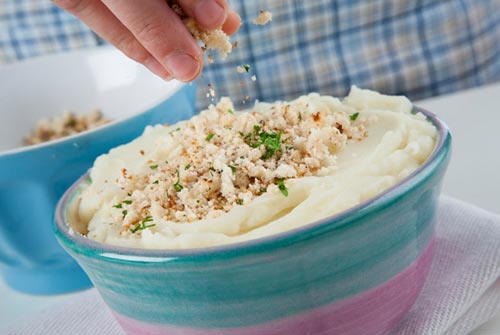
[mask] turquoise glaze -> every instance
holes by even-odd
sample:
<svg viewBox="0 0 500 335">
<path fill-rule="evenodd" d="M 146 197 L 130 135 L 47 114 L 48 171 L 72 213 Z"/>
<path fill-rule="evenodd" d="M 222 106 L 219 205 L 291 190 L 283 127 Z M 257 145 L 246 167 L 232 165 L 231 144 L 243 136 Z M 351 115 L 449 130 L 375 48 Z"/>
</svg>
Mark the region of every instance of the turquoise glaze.
<svg viewBox="0 0 500 335">
<path fill-rule="evenodd" d="M 56 212 L 55 234 L 61 243 L 86 271 L 104 299 L 127 331 L 148 334 L 282 334 L 285 328 L 288 334 L 332 334 L 335 325 L 317 325 L 318 318 L 325 313 L 336 313 L 344 324 L 334 334 L 361 334 L 355 327 L 356 322 L 347 317 L 352 306 L 370 306 L 371 313 L 359 311 L 367 323 L 374 325 L 366 334 L 377 334 L 385 332 L 408 310 L 422 286 L 430 264 L 436 207 L 441 183 L 450 155 L 451 138 L 447 127 L 430 113 L 423 111 L 439 129 L 439 139 L 435 151 L 428 161 L 410 176 L 371 200 L 338 214 L 296 229 L 272 236 L 225 246 L 188 250 L 141 250 L 104 245 L 68 231 L 68 212 L 82 182 L 88 181 L 88 175 L 83 176 L 65 195 L 58 205 Z M 384 291 L 397 292 L 398 302 L 389 300 L 390 295 L 379 295 Z M 384 314 L 389 306 L 396 307 L 392 318 Z M 363 305 L 363 294 L 370 299 L 370 304 Z M 294 331 L 292 324 L 302 325 Z M 343 311 L 341 306 L 351 306 Z"/>
<path fill-rule="evenodd" d="M 48 145 L 38 146 L 25 150 L 0 154 L 0 271 L 7 284 L 14 289 L 28 293 L 44 294 L 59 293 L 86 288 L 92 285 L 86 275 L 72 258 L 67 255 L 54 238 L 50 226 L 53 219 L 53 212 L 57 201 L 71 184 L 91 167 L 96 157 L 114 147 L 132 140 L 142 133 L 146 125 L 153 124 L 174 123 L 191 117 L 194 113 L 195 85 L 184 85 L 169 98 L 149 110 L 127 119 L 96 130 Z"/>
</svg>

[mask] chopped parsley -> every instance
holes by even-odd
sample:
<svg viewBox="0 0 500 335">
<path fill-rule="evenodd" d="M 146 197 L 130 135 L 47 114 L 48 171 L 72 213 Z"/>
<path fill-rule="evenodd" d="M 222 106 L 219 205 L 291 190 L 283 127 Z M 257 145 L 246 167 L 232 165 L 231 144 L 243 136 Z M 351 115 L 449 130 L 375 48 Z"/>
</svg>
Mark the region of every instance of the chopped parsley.
<svg viewBox="0 0 500 335">
<path fill-rule="evenodd" d="M 184 188 L 180 183 L 180 174 L 178 169 L 177 172 L 177 180 L 175 184 L 174 183 L 173 187 L 176 192 L 180 192 Z"/>
<path fill-rule="evenodd" d="M 123 204 L 127 204 L 128 205 L 132 204 L 132 200 L 126 200 L 122 201 L 122 202 L 112 206 L 115 208 L 116 208 L 120 209 L 123 208 Z M 129 196 L 131 195 L 129 194 L 128 194 Z"/>
<path fill-rule="evenodd" d="M 158 165 L 152 165 L 148 167 L 152 170 L 156 170 L 158 167 Z"/>
<path fill-rule="evenodd" d="M 169 133 L 169 135 L 172 135 L 173 133 L 181 130 L 180 128 L 176 128 L 175 130 L 171 130 Z"/>
<path fill-rule="evenodd" d="M 127 210 L 123 210 L 122 213 L 123 217 L 121 218 L 124 219 L 128 213 L 128 211 Z"/>
<path fill-rule="evenodd" d="M 130 230 L 132 233 L 136 233 L 137 231 L 146 229 L 157 225 L 155 224 L 147 224 L 148 222 L 152 222 L 153 220 L 152 216 L 147 216 L 142 220 L 140 224 L 138 224 L 135 228 L 131 228 Z"/>
<path fill-rule="evenodd" d="M 236 173 L 237 168 L 235 166 L 231 165 L 228 167 L 230 167 L 233 174 Z"/>
<path fill-rule="evenodd" d="M 254 129 L 254 133 L 249 133 L 244 136 L 245 141 L 250 147 L 257 148 L 264 145 L 265 151 L 261 158 L 263 159 L 267 159 L 273 156 L 281 147 L 281 140 L 282 132 L 271 132 L 261 131 L 261 127 L 255 124 L 253 128 Z"/>
<path fill-rule="evenodd" d="M 284 179 L 278 179 L 277 181 L 277 185 L 282 194 L 286 197 L 288 196 L 288 188 L 285 186 Z"/>
<path fill-rule="evenodd" d="M 188 164 L 185 166 L 185 170 L 187 170 L 191 168 L 191 166 L 192 165 Z"/>
<path fill-rule="evenodd" d="M 358 118 L 359 114 L 359 112 L 357 112 L 355 113 L 351 115 L 350 114 L 350 118 L 353 122 L 354 121 Z"/>
<path fill-rule="evenodd" d="M 243 199 L 239 199 L 239 197 L 236 201 L 237 204 L 239 205 L 243 205 Z"/>
<path fill-rule="evenodd" d="M 234 111 L 230 108 L 226 111 L 230 114 L 234 114 Z"/>
<path fill-rule="evenodd" d="M 151 183 L 153 184 L 158 184 L 159 182 L 160 181 L 156 180 Z"/>
<path fill-rule="evenodd" d="M 210 133 L 206 136 L 205 140 L 208 142 L 212 140 L 211 139 L 216 135 L 214 133 Z"/>
<path fill-rule="evenodd" d="M 246 72 L 249 72 L 251 67 L 249 66 L 251 65 L 246 64 L 242 66 L 244 67 L 242 68 L 244 68 Z"/>
</svg>

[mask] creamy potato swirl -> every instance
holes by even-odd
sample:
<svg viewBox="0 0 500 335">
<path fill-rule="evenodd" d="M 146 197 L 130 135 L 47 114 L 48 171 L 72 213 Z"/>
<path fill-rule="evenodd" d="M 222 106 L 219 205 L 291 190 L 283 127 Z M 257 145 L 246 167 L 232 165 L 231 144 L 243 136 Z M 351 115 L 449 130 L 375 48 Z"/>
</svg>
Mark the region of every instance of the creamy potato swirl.
<svg viewBox="0 0 500 335">
<path fill-rule="evenodd" d="M 436 144 L 437 130 L 422 114 L 412 112 L 412 104 L 406 97 L 388 96 L 354 87 L 344 100 L 312 93 L 290 102 L 258 103 L 247 111 L 235 113 L 229 101 L 202 113 L 199 118 L 228 122 L 224 129 L 245 127 L 230 142 L 237 146 L 250 145 L 256 158 L 253 163 L 244 156 L 230 155 L 225 140 L 230 136 L 221 129 L 201 131 L 193 145 L 208 150 L 214 145 L 214 155 L 220 158 L 212 170 L 206 167 L 207 155 L 198 161 L 185 143 L 190 127 L 196 130 L 197 119 L 170 126 L 148 127 L 142 136 L 128 144 L 116 148 L 97 159 L 91 171 L 91 181 L 82 192 L 76 204 L 74 215 L 84 228 L 80 231 L 93 240 L 113 245 L 152 249 L 187 249 L 234 243 L 271 235 L 302 226 L 347 209 L 373 197 L 409 175 L 429 158 Z M 300 114 L 300 120 L 284 119 L 287 123 L 280 126 L 276 115 L 268 116 L 284 107 L 308 110 Z M 314 147 L 301 146 L 299 137 L 308 139 L 318 128 L 323 132 L 313 138 L 328 147 L 328 152 L 316 153 Z M 213 195 L 208 195 L 206 187 L 197 193 L 196 187 L 201 187 L 198 178 L 209 178 L 210 173 L 218 175 L 214 180 L 219 185 Z M 238 173 L 254 173 L 251 164 L 266 166 L 261 175 L 254 175 L 244 183 L 238 183 Z M 309 117 L 313 118 L 304 134 L 300 134 L 300 129 L 286 131 L 291 125 L 298 126 Z M 239 124 L 239 117 L 249 118 L 252 112 L 255 118 L 245 124 Z M 324 122 L 320 125 L 315 118 L 316 111 L 321 111 Z M 277 139 L 278 147 L 266 146 L 263 142 Z M 297 164 L 287 156 L 295 153 Z M 211 197 L 218 197 L 218 202 L 211 202 Z M 179 154 L 182 142 L 185 149 Z M 220 155 L 223 147 L 225 156 Z"/>
</svg>

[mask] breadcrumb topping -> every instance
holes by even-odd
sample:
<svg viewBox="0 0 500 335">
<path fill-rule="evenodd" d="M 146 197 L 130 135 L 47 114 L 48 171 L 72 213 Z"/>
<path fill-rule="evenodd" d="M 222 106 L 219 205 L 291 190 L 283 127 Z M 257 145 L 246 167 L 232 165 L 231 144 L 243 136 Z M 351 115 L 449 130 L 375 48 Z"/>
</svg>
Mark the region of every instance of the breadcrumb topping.
<svg viewBox="0 0 500 335">
<path fill-rule="evenodd" d="M 30 134 L 25 137 L 23 141 L 23 145 L 33 145 L 54 140 L 76 134 L 109 123 L 109 119 L 105 118 L 100 110 L 97 109 L 87 113 L 79 114 L 68 111 L 59 116 L 54 117 L 50 119 L 42 119 L 38 121 L 35 127 Z"/>
<path fill-rule="evenodd" d="M 280 102 L 273 104 L 269 111 L 252 110 L 247 112 L 236 112 L 230 99 L 222 98 L 219 103 L 170 131 L 168 140 L 175 144 L 173 152 L 163 159 L 148 162 L 148 168 L 140 174 L 131 174 L 124 167 L 121 177 L 115 181 L 126 192 L 126 196 L 113 205 L 113 220 L 122 225 L 122 234 L 134 234 L 153 225 L 148 218 L 152 217 L 180 223 L 218 217 L 235 206 L 245 205 L 265 192 L 276 192 L 288 197 L 288 184 L 296 178 L 329 175 L 336 169 L 336 155 L 346 144 L 349 139 L 361 141 L 368 136 L 363 117 L 357 120 L 343 111 L 332 111 L 329 107 L 312 105 L 306 101 Z M 144 148 L 140 153 L 147 152 L 148 148 Z"/>
</svg>

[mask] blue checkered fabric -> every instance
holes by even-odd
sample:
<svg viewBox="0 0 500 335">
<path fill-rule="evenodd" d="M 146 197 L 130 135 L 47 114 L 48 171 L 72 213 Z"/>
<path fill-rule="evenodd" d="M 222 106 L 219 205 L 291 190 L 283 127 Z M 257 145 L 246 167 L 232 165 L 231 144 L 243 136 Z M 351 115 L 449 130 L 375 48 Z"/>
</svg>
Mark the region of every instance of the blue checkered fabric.
<svg viewBox="0 0 500 335">
<path fill-rule="evenodd" d="M 210 100 L 206 97 L 208 82 L 214 86 L 218 96 L 230 96 L 239 105 L 243 105 L 246 96 L 266 101 L 292 98 L 311 91 L 340 96 L 344 95 L 352 84 L 390 94 L 407 94 L 412 100 L 451 92 L 500 80 L 500 0 L 260 0 L 228 0 L 243 17 L 243 25 L 233 39 L 240 43 L 224 62 L 216 58 L 215 63 L 206 65 L 203 75 L 199 80 L 199 107 L 205 107 Z M 8 62 L 47 53 L 102 44 L 100 39 L 72 16 L 59 9 L 48 0 L 0 0 L 0 62 Z M 264 26 L 255 26 L 252 22 L 262 8 L 273 13 L 273 21 Z M 237 72 L 236 67 L 243 64 L 251 65 L 250 74 Z M 251 81 L 251 75 L 256 75 L 257 81 Z"/>
<path fill-rule="evenodd" d="M 7 63 L 45 54 L 99 45 L 105 43 L 76 18 L 58 7 L 48 0 L 0 0 L 0 63 Z"/>
<path fill-rule="evenodd" d="M 240 103 L 247 96 L 267 101 L 279 99 L 290 99 L 304 93 L 313 91 L 340 96 L 345 95 L 352 84 L 390 94 L 404 94 L 416 99 L 442 94 L 500 80 L 500 0 L 324 0 L 304 1 L 300 0 L 284 1 L 269 0 L 249 1 L 242 0 L 231 2 L 236 10 L 244 16 L 244 23 L 234 38 L 240 43 L 225 62 L 216 62 L 207 66 L 203 80 L 212 83 L 217 89 L 218 95 L 229 95 Z M 261 8 L 273 13 L 273 21 L 264 26 L 255 26 L 252 22 Z M 233 69 L 239 64 L 249 64 L 258 81 L 252 82 L 247 74 L 240 74 Z M 200 91 L 199 106 L 206 105 L 207 98 Z M 245 85 L 238 85 L 241 80 Z"/>
</svg>

